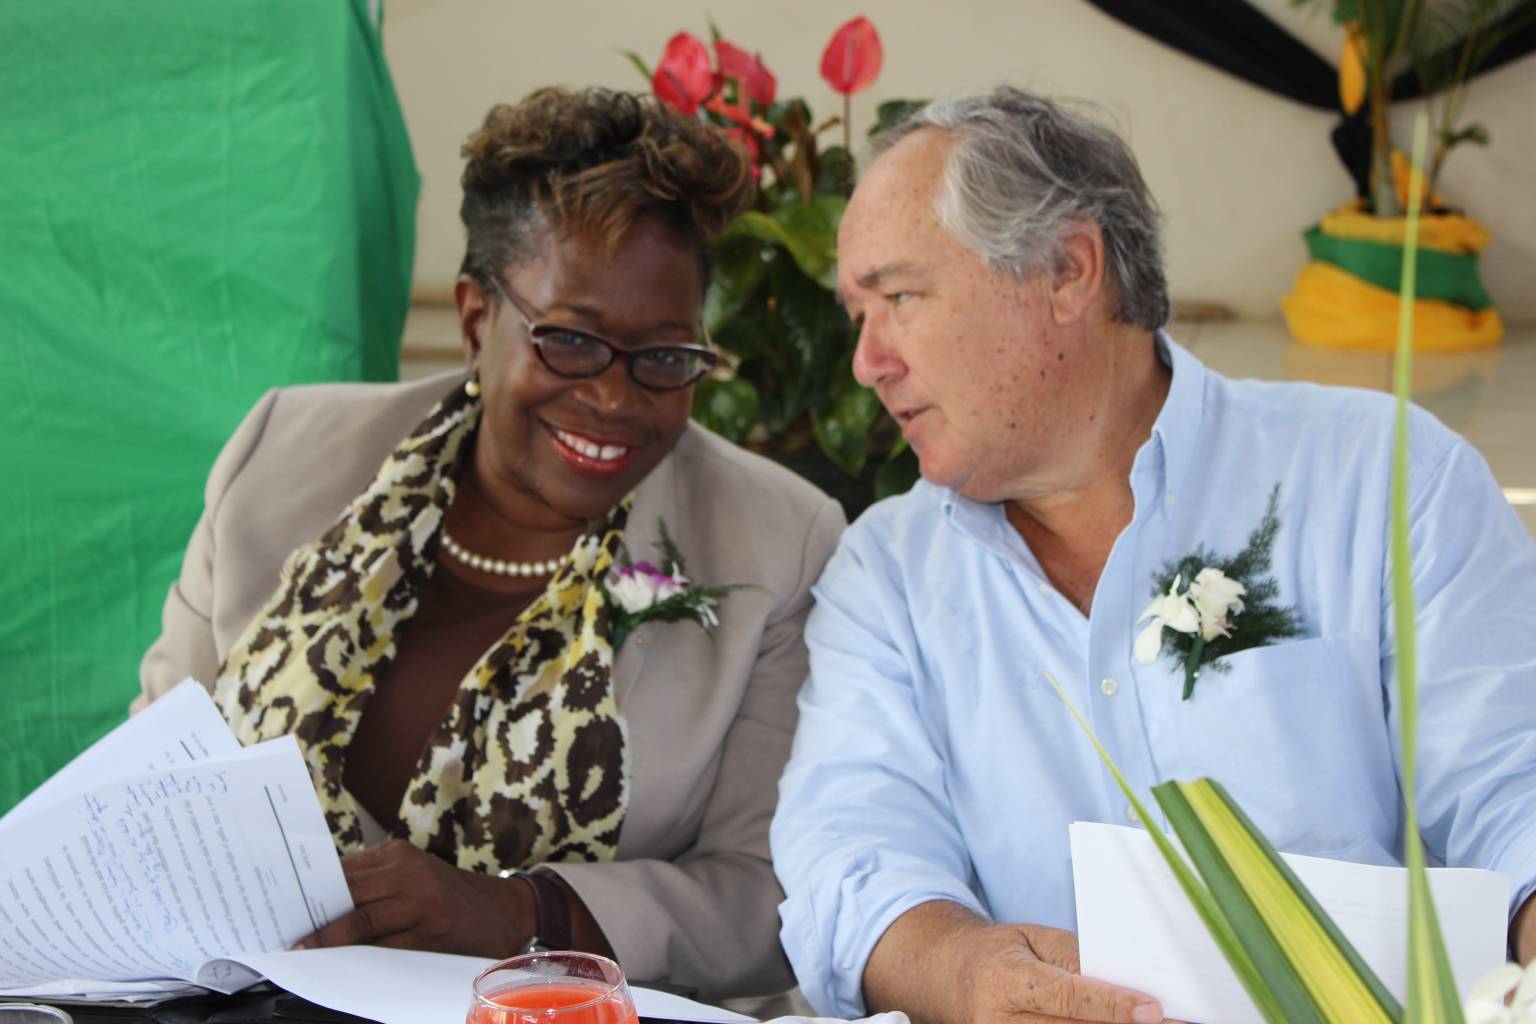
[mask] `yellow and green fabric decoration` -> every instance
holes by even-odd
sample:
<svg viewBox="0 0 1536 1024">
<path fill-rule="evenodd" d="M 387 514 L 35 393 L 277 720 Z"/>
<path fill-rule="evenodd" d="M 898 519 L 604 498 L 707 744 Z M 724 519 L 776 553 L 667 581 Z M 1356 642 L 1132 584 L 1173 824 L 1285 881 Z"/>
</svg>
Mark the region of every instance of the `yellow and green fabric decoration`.
<svg viewBox="0 0 1536 1024">
<path fill-rule="evenodd" d="M 1367 90 L 1367 77 L 1364 61 L 1365 44 L 1358 24 L 1352 22 L 1346 26 L 1345 38 L 1339 66 L 1339 91 L 1341 108 L 1346 115 L 1354 115 L 1364 103 Z"/>
<path fill-rule="evenodd" d="M 1336 210 L 1304 233 L 1311 260 L 1300 270 L 1294 289 L 1280 304 L 1290 331 L 1300 342 L 1321 346 L 1386 352 L 1394 349 L 1399 308 L 1398 283 L 1401 269 L 1406 218 L 1375 217 L 1354 204 Z M 1490 236 L 1484 225 L 1458 214 L 1424 216 L 1420 222 L 1418 269 L 1414 306 L 1414 347 L 1421 352 L 1463 351 L 1492 347 L 1503 337 L 1503 324 L 1480 278 L 1477 261 Z"/>
</svg>

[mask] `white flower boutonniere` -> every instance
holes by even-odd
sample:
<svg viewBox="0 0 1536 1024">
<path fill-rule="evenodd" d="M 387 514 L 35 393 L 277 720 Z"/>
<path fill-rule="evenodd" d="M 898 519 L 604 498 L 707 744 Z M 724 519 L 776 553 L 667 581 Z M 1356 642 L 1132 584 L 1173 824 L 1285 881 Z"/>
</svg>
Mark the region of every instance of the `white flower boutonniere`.
<svg viewBox="0 0 1536 1024">
<path fill-rule="evenodd" d="M 707 630 L 719 625 L 718 608 L 721 599 L 746 585 L 705 586 L 692 582 L 688 575 L 684 558 L 671 539 L 663 521 L 658 521 L 662 562 L 660 567 L 646 561 L 632 562 L 627 559 L 610 570 L 600 583 L 605 597 L 614 612 L 613 649 L 617 652 L 629 634 L 641 624 L 651 621 L 669 622 L 694 621 Z"/>
<path fill-rule="evenodd" d="M 1241 596 L 1247 592 L 1244 585 L 1228 578 L 1221 569 L 1208 566 L 1201 569 L 1186 591 L 1179 593 L 1182 577 L 1176 574 L 1167 594 L 1154 599 L 1138 621 L 1152 620 L 1137 637 L 1135 644 L 1136 657 L 1144 664 L 1153 663 L 1162 645 L 1161 631 L 1164 627 L 1188 634 L 1198 633 L 1208 643 L 1218 637 L 1231 636 L 1232 627 L 1231 618 L 1244 610 Z"/>
<path fill-rule="evenodd" d="M 1139 663 L 1152 664 L 1163 650 L 1180 659 L 1186 673 L 1182 699 L 1189 700 L 1202 667 L 1225 671 L 1221 656 L 1300 634 L 1300 625 L 1294 609 L 1273 603 L 1279 587 L 1273 579 L 1264 577 L 1271 565 L 1273 543 L 1279 529 L 1278 509 L 1279 485 L 1271 492 L 1265 516 L 1237 557 L 1222 561 L 1202 547 L 1187 557 L 1169 563 L 1155 579 L 1154 598 L 1137 622 L 1151 620 L 1136 637 L 1133 650 Z"/>
<path fill-rule="evenodd" d="M 1471 989 L 1464 1008 L 1465 1024 L 1536 1024 L 1536 965 L 1526 969 L 1514 963 L 1507 963 L 1491 971 Z"/>
</svg>

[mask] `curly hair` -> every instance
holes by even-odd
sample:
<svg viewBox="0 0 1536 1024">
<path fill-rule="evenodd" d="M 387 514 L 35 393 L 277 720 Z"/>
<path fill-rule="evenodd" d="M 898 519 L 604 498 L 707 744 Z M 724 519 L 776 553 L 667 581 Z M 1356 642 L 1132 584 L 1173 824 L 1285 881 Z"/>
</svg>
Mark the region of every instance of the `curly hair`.
<svg viewBox="0 0 1536 1024">
<path fill-rule="evenodd" d="M 515 105 L 501 104 L 490 109 L 481 128 L 465 142 L 461 217 L 468 235 L 461 271 L 482 280 L 527 256 L 538 232 L 548 223 L 594 231 L 612 247 L 638 217 L 656 216 L 698 247 L 702 282 L 708 283 L 710 243 L 752 199 L 749 158 L 720 132 L 668 108 L 654 97 L 595 88 L 576 91 L 552 87 L 535 91 Z"/>
</svg>

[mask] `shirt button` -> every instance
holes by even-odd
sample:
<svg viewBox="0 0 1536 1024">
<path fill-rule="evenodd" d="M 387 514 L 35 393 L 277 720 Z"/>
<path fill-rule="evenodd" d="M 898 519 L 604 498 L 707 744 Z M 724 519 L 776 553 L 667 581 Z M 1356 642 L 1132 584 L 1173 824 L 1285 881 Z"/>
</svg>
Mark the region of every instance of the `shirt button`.
<svg viewBox="0 0 1536 1024">
<path fill-rule="evenodd" d="M 1127 804 L 1125 810 L 1127 820 L 1132 824 L 1138 826 L 1142 824 L 1134 806 L 1135 805 Z"/>
<path fill-rule="evenodd" d="M 1167 506 L 1171 508 L 1175 506 L 1177 501 L 1176 495 L 1170 492 L 1166 497 L 1165 501 Z"/>
<path fill-rule="evenodd" d="M 1107 697 L 1113 697 L 1118 693 L 1119 685 L 1113 678 L 1106 677 L 1101 681 L 1100 686 L 1101 693 Z"/>
<path fill-rule="evenodd" d="M 1051 587 L 1048 584 L 1042 583 L 1038 585 L 1038 592 L 1047 597 L 1051 596 L 1053 592 Z"/>
</svg>

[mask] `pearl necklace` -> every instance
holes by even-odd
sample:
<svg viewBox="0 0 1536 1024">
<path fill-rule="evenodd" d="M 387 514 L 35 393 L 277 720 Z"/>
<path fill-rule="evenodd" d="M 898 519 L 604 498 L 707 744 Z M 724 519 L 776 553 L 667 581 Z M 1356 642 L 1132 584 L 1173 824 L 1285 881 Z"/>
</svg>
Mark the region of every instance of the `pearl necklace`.
<svg viewBox="0 0 1536 1024">
<path fill-rule="evenodd" d="M 470 552 L 452 537 L 444 526 L 442 533 L 442 542 L 449 554 L 460 562 L 480 571 L 497 575 L 513 577 L 531 577 L 551 576 L 573 556 L 571 552 L 557 558 L 536 562 L 517 562 L 490 558 Z"/>
</svg>

